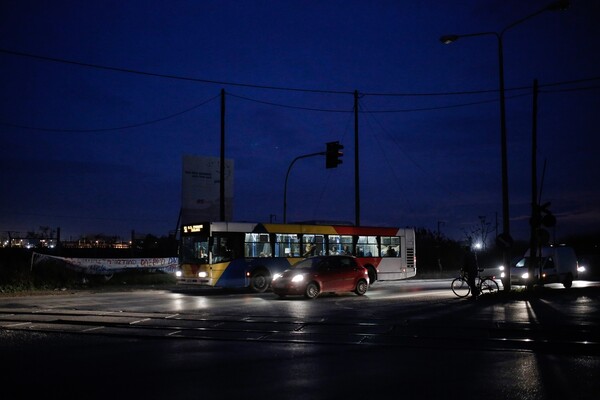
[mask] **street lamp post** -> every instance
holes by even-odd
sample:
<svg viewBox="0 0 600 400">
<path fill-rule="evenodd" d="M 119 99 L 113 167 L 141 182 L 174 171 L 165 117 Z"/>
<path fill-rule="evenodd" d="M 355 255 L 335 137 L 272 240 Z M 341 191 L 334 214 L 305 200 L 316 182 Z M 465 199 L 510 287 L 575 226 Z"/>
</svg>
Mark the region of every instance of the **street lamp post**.
<svg viewBox="0 0 600 400">
<path fill-rule="evenodd" d="M 512 243 L 512 239 L 510 235 L 509 210 L 508 178 L 506 124 L 505 96 L 504 73 L 503 36 L 506 31 L 546 11 L 550 11 L 565 10 L 569 5 L 569 0 L 559 0 L 550 4 L 536 12 L 518 20 L 508 25 L 499 32 L 482 32 L 458 35 L 454 34 L 440 37 L 440 41 L 445 44 L 449 44 L 454 42 L 460 38 L 490 35 L 496 36 L 498 45 L 499 79 L 500 109 L 501 139 L 501 163 L 502 197 L 503 229 L 502 234 L 498 237 L 498 241 L 502 243 L 504 248 L 503 257 L 503 261 L 507 275 L 505 289 L 510 291 L 510 255 L 509 248 Z"/>
<path fill-rule="evenodd" d="M 310 157 L 322 155 L 326 155 L 326 152 L 320 152 L 316 153 L 313 153 L 299 156 L 294 159 L 290 164 L 287 171 L 284 185 L 284 189 L 283 212 L 283 223 L 286 224 L 287 222 L 287 184 L 289 175 L 292 167 L 297 160 Z"/>
</svg>

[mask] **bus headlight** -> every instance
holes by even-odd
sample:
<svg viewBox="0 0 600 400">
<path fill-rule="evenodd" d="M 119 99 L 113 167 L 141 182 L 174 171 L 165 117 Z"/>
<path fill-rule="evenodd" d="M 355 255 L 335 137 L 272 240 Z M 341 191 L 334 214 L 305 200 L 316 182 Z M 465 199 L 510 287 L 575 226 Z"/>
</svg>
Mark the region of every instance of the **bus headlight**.
<svg viewBox="0 0 600 400">
<path fill-rule="evenodd" d="M 198 277 L 201 278 L 205 278 L 207 277 L 207 273 L 205 271 L 201 271 L 198 273 Z"/>
<path fill-rule="evenodd" d="M 175 273 L 176 278 L 177 277 L 181 277 L 182 276 L 182 272 L 181 270 L 177 270 Z"/>
</svg>

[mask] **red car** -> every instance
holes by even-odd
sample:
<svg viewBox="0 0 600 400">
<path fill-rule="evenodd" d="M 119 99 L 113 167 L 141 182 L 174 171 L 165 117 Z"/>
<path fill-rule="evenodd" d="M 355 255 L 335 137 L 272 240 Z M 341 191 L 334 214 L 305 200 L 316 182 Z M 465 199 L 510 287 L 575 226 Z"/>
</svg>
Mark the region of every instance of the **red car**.
<svg viewBox="0 0 600 400">
<path fill-rule="evenodd" d="M 288 295 L 303 295 L 309 299 L 314 299 L 322 292 L 354 292 L 358 295 L 363 295 L 367 292 L 369 285 L 368 270 L 360 265 L 356 258 L 351 256 L 337 255 L 339 256 L 321 256 L 311 257 L 299 262 L 289 269 L 280 274 L 275 274 L 271 283 L 271 287 L 274 293 L 281 297 Z"/>
</svg>

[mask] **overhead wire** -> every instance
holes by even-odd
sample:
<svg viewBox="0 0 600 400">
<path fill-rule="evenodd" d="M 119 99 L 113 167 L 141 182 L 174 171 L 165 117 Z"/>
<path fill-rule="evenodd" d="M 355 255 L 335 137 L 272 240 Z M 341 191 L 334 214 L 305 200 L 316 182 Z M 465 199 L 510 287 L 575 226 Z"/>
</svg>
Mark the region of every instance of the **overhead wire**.
<svg viewBox="0 0 600 400">
<path fill-rule="evenodd" d="M 279 107 L 293 109 L 308 111 L 324 112 L 333 113 L 350 113 L 354 112 L 351 109 L 347 110 L 343 110 L 329 109 L 309 107 L 300 106 L 296 106 L 285 104 L 272 102 L 250 98 L 250 97 L 238 95 L 227 91 L 228 96 L 244 100 L 261 104 Z"/>
<path fill-rule="evenodd" d="M 243 87 L 248 88 L 288 91 L 315 93 L 344 94 L 352 94 L 353 92 L 338 91 L 330 90 L 309 89 L 264 85 L 252 84 L 228 81 L 214 80 L 184 76 L 180 75 L 159 73 L 127 68 L 109 66 L 77 61 L 54 57 L 44 56 L 28 53 L 0 48 L 0 53 L 8 54 L 22 57 L 26 57 L 44 61 L 67 64 L 97 69 L 147 76 L 170 79 L 179 80 L 218 85 Z"/>
<path fill-rule="evenodd" d="M 141 127 L 153 124 L 177 117 L 201 107 L 213 101 L 221 95 L 216 95 L 198 104 L 186 109 L 164 117 L 143 122 L 121 126 L 116 127 L 104 128 L 78 129 L 73 129 L 36 127 L 11 123 L 0 120 L 0 124 L 7 126 L 25 129 L 42 131 L 46 132 L 75 133 L 91 133 L 111 131 L 128 129 Z"/>
<path fill-rule="evenodd" d="M 396 146 L 408 161 L 415 165 L 415 167 L 426 175 L 431 177 L 428 171 L 419 163 L 407 152 L 400 146 L 397 140 L 397 137 L 391 134 L 375 116 L 375 114 L 370 112 L 366 112 L 379 126 L 382 132 L 384 132 Z M 450 189 L 432 177 L 434 181 L 446 192 L 453 196 L 458 196 L 458 194 L 454 192 Z M 361 107 L 366 109 L 365 105 L 361 103 Z"/>
<path fill-rule="evenodd" d="M 45 56 L 0 48 L 0 53 L 46 61 L 73 65 L 90 68 L 147 76 L 169 79 L 189 81 L 193 82 L 219 85 L 270 90 L 287 91 L 311 93 L 353 95 L 355 91 L 343 90 L 338 90 L 312 89 L 292 87 L 254 84 L 220 80 L 215 80 L 178 75 L 152 72 L 129 68 L 117 67 L 71 60 L 55 57 Z M 445 96 L 475 94 L 489 93 L 498 91 L 498 89 L 487 89 L 483 90 L 416 93 L 390 93 L 364 92 L 360 94 L 370 96 Z M 584 82 L 594 80 L 600 80 L 600 77 L 582 79 L 541 85 L 540 87 L 555 85 L 569 84 L 577 82 Z M 509 88 L 505 91 L 516 90 L 522 90 L 530 88 L 528 85 L 523 87 Z"/>
<path fill-rule="evenodd" d="M 197 78 L 171 74 L 164 74 L 76 61 L 53 57 L 43 56 L 0 48 L 1 53 L 47 61 L 74 65 L 84 67 L 163 78 L 239 87 L 311 93 L 354 95 L 354 91 L 314 89 L 307 89 L 267 85 L 262 85 L 225 81 L 221 81 Z M 105 132 L 135 128 L 149 125 L 171 119 L 196 109 L 216 99 L 219 94 L 201 103 L 167 116 L 143 122 L 121 126 L 104 128 L 87 128 L 83 129 L 36 127 L 4 121 L 0 121 L 0 124 L 17 128 L 49 132 L 80 133 Z M 419 97 L 469 95 L 499 92 L 497 89 L 482 90 L 447 92 L 411 93 L 392 93 L 360 92 L 361 97 L 369 96 L 382 97 Z M 426 107 L 364 111 L 359 111 L 373 114 L 378 113 L 402 113 L 432 111 L 464 107 L 498 102 L 500 99 L 487 99 L 483 100 L 454 104 Z M 308 111 L 328 113 L 352 113 L 353 109 L 337 109 L 310 107 L 286 104 L 263 100 L 228 92 L 229 96 L 243 100 L 271 106 Z M 589 78 L 542 84 L 538 85 L 540 89 L 568 85 L 600 80 L 600 76 Z M 597 86 L 544 90 L 540 92 L 551 93 L 597 89 Z M 506 89 L 507 92 L 531 89 L 530 85 Z M 528 92 L 505 97 L 508 99 L 532 95 Z"/>
</svg>

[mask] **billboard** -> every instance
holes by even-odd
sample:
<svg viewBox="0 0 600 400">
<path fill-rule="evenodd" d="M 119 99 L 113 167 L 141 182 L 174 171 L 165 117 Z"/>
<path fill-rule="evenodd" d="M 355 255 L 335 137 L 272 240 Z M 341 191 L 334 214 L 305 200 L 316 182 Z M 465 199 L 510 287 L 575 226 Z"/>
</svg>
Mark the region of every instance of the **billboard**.
<svg viewBox="0 0 600 400">
<path fill-rule="evenodd" d="M 202 221 L 220 221 L 220 157 L 204 157 L 184 155 L 182 165 L 182 214 L 181 221 L 182 225 Z M 225 160 L 225 221 L 231 221 L 233 216 L 233 160 Z"/>
</svg>

